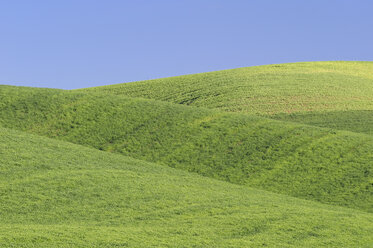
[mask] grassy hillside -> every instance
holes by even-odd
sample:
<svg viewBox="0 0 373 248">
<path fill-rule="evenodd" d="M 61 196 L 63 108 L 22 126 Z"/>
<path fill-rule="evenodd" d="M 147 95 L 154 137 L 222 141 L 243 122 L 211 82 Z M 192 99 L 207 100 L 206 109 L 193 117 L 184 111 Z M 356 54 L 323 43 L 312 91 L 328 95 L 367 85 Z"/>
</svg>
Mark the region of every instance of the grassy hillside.
<svg viewBox="0 0 373 248">
<path fill-rule="evenodd" d="M 373 134 L 373 62 L 306 62 L 252 67 L 160 79 L 99 87 L 84 89 L 78 91 L 93 92 L 101 92 L 112 94 L 147 98 L 200 107 L 214 108 L 229 111 L 257 114 L 269 117 L 279 114 L 282 120 L 288 120 L 326 127 L 338 128 L 351 131 Z M 330 111 L 333 117 L 328 119 Z"/>
<path fill-rule="evenodd" d="M 195 108 L 155 101 L 100 94 L 85 94 L 59 90 L 12 87 L 2 86 L 0 90 L 0 125 L 5 126 L 93 147 L 106 151 L 116 152 L 149 161 L 198 173 L 202 175 L 303 198 L 332 204 L 336 204 L 369 211 L 373 211 L 372 182 L 373 140 L 371 136 L 318 128 L 297 124 L 278 121 L 240 114 L 228 113 L 201 108 Z"/>
<path fill-rule="evenodd" d="M 252 189 L 202 177 L 166 167 L 135 160 L 126 157 L 55 140 L 1 128 L 0 129 L 0 247 L 7 247 L 259 247 L 263 246 L 278 247 L 369 247 L 372 243 L 373 215 L 345 208 L 335 207 Z"/>
<path fill-rule="evenodd" d="M 349 130 L 354 132 L 363 133 L 370 135 L 373 135 L 373 110 L 351 110 L 349 111 L 340 111 L 318 112 L 312 112 L 314 111 L 300 113 L 284 114 L 277 114 L 270 117 L 278 120 L 304 123 L 310 125 L 322 127 L 327 127 L 340 130 Z M 373 82 L 372 85 L 373 88 Z"/>
</svg>

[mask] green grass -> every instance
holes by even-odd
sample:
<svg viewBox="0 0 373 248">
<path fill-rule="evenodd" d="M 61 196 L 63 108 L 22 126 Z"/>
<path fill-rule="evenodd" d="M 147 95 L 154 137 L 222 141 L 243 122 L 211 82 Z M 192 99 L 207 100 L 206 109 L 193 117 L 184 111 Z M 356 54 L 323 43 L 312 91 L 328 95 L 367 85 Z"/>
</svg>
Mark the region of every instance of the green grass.
<svg viewBox="0 0 373 248">
<path fill-rule="evenodd" d="M 354 110 L 350 111 L 340 111 L 318 112 L 307 112 L 287 114 L 281 114 L 273 115 L 272 118 L 279 120 L 287 121 L 304 123 L 310 125 L 322 127 L 327 127 L 340 130 L 347 130 L 355 132 L 368 134 L 373 136 L 373 110 Z"/>
<path fill-rule="evenodd" d="M 147 98 L 200 107 L 215 108 L 227 111 L 240 112 L 260 115 L 270 117 L 281 113 L 281 119 L 307 123 L 324 127 L 340 128 L 346 130 L 371 134 L 373 127 L 371 114 L 364 114 L 364 111 L 373 111 L 373 62 L 342 62 L 313 62 L 260 66 L 167 78 L 84 89 L 78 91 L 93 92 Z M 324 117 L 330 113 L 341 113 L 335 120 Z M 312 121 L 308 118 L 304 122 L 302 116 L 307 115 L 312 112 Z M 300 118 L 293 118 L 296 113 L 301 113 Z"/>
<path fill-rule="evenodd" d="M 365 212 L 308 201 L 248 188 L 145 162 L 73 144 L 24 133 L 8 129 L 0 128 L 0 247 L 189 247 L 372 247 L 373 215 Z"/>
<path fill-rule="evenodd" d="M 178 105 L 151 100 L 136 99 L 113 95 L 76 93 L 69 91 L 2 86 L 0 90 L 0 125 L 92 147 L 106 151 L 119 153 L 140 159 L 185 170 L 214 178 L 307 199 L 359 209 L 371 212 L 373 208 L 373 186 L 372 182 L 373 140 L 371 136 L 278 121 L 252 116 Z"/>
<path fill-rule="evenodd" d="M 0 86 L 0 247 L 373 247 L 373 217 L 373 62 L 310 62 L 252 67 L 69 91 L 54 89 Z"/>
</svg>

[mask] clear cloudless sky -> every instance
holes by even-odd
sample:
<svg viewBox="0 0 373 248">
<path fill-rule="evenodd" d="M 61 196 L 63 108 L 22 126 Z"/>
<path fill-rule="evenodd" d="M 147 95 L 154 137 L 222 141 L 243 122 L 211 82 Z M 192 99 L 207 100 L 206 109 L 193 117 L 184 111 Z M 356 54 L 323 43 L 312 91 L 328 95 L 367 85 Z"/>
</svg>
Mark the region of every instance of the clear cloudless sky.
<svg viewBox="0 0 373 248">
<path fill-rule="evenodd" d="M 72 89 L 180 75 L 257 65 L 304 61 L 343 60 L 373 60 L 373 0 L 368 0 L 228 0 L 222 1 L 216 0 L 76 0 L 51 1 L 47 0 L 0 0 L 0 84 Z"/>
</svg>

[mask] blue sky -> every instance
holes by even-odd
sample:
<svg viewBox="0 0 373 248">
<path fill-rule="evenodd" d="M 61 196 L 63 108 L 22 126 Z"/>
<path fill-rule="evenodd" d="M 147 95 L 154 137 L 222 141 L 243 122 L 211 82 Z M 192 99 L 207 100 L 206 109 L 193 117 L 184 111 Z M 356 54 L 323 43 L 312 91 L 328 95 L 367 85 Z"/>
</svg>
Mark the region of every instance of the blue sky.
<svg viewBox="0 0 373 248">
<path fill-rule="evenodd" d="M 310 1 L 292 0 L 256 0 L 250 1 L 228 0 L 224 1 L 214 0 L 179 0 L 117 1 L 113 0 L 99 1 L 69 0 L 57 1 L 37 0 L 29 1 L 0 1 L 0 84 L 4 84 L 71 89 L 126 82 L 256 65 L 304 61 L 343 60 L 373 60 L 373 0 L 314 0 Z"/>
</svg>

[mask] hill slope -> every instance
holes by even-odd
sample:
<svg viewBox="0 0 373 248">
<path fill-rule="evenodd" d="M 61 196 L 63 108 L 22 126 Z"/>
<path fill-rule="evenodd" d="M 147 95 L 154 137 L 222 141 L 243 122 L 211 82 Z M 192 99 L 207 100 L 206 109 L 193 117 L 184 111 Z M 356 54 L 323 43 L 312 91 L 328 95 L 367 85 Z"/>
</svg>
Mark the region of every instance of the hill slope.
<svg viewBox="0 0 373 248">
<path fill-rule="evenodd" d="M 373 215 L 353 210 L 321 204 L 246 188 L 168 168 L 72 144 L 0 128 L 0 247 L 7 247 L 243 247 L 256 246 L 307 247 L 367 247 L 372 243 Z"/>
<path fill-rule="evenodd" d="M 373 62 L 306 62 L 275 65 L 259 66 L 191 75 L 137 82 L 84 89 L 78 91 L 91 92 L 102 92 L 108 94 L 122 95 L 134 97 L 141 97 L 200 107 L 215 108 L 227 111 L 249 113 L 325 127 L 329 127 L 369 134 L 373 135 Z"/>
<path fill-rule="evenodd" d="M 59 90 L 12 87 L 2 86 L 0 90 L 0 125 L 11 128 L 15 128 L 104 150 L 125 154 L 133 157 L 198 173 L 202 175 L 303 198 L 370 211 L 373 211 L 372 182 L 373 140 L 371 136 L 318 128 L 297 124 L 282 122 L 251 116 L 223 112 L 201 108 L 195 108 L 155 101 L 100 94 L 85 94 Z"/>
</svg>

